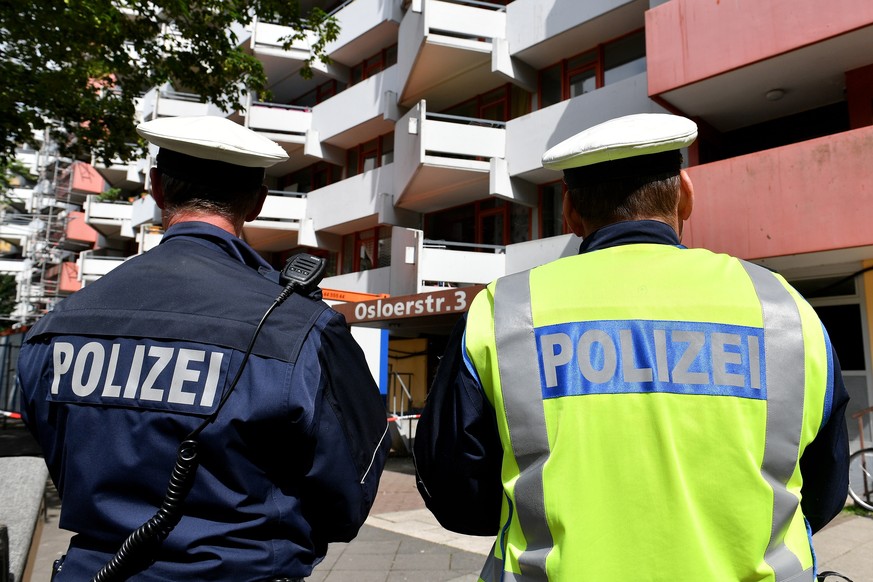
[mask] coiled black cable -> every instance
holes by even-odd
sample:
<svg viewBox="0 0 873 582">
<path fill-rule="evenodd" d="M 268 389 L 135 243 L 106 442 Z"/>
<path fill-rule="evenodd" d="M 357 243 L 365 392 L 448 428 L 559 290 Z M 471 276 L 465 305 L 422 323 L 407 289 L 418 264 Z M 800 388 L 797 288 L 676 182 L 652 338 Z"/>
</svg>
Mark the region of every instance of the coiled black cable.
<svg viewBox="0 0 873 582">
<path fill-rule="evenodd" d="M 186 439 L 179 447 L 175 464 L 162 505 L 155 515 L 129 535 L 112 559 L 92 578 L 92 582 L 107 582 L 114 580 L 127 578 L 129 568 L 134 565 L 137 552 L 141 555 L 144 548 L 156 547 L 164 540 L 180 521 L 182 516 L 182 504 L 191 489 L 198 464 L 198 444 L 196 440 Z"/>
</svg>

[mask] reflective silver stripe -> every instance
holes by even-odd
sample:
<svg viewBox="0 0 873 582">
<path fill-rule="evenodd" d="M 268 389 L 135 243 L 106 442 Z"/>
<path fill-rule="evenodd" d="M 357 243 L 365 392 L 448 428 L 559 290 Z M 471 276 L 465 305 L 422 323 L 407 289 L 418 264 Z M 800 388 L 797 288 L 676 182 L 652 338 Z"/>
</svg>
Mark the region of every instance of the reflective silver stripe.
<svg viewBox="0 0 873 582">
<path fill-rule="evenodd" d="M 798 457 L 804 405 L 805 383 L 805 354 L 800 314 L 794 299 L 773 273 L 762 267 L 742 261 L 743 265 L 749 275 L 762 306 L 766 371 L 767 403 L 767 420 L 765 448 L 761 472 L 775 494 L 770 538 L 764 560 L 773 568 L 777 582 L 803 578 L 793 578 L 804 572 L 799 560 L 785 545 L 785 535 L 791 519 L 797 509 L 798 499 L 786 489 L 787 484 L 795 469 Z"/>
<path fill-rule="evenodd" d="M 479 576 L 480 580 L 487 582 L 500 582 L 503 568 L 503 561 L 496 557 L 496 551 L 497 539 L 494 544 Z M 500 535 L 498 534 L 498 540 L 500 539 Z"/>
<path fill-rule="evenodd" d="M 547 581 L 546 559 L 553 546 L 553 541 L 546 517 L 543 482 L 543 466 L 550 453 L 538 369 L 533 363 L 537 352 L 531 311 L 529 272 L 522 272 L 499 279 L 496 284 L 494 299 L 494 324 L 500 380 L 512 450 L 520 471 L 515 487 L 516 508 L 519 522 L 526 541 L 526 550 L 518 557 L 522 576 L 516 579 L 527 581 Z M 509 572 L 504 572 L 503 580 L 516 580 Z"/>
</svg>

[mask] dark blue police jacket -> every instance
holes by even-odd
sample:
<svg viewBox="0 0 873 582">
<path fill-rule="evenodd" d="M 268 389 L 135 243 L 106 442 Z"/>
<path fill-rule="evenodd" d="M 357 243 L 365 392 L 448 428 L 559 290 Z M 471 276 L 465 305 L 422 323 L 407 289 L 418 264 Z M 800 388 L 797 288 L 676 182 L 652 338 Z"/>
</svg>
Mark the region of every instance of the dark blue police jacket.
<svg viewBox="0 0 873 582">
<path fill-rule="evenodd" d="M 31 329 L 20 352 L 19 373 L 26 422 L 41 444 L 52 477 L 62 499 L 60 527 L 75 532 L 58 580 L 88 580 L 109 560 L 130 533 L 154 515 L 165 494 L 179 443 L 215 410 L 238 370 L 258 322 L 283 288 L 258 272 L 271 269 L 246 243 L 213 226 L 198 221 L 171 226 L 158 247 L 123 264 L 104 277 L 63 301 Z M 276 576 L 303 577 L 324 557 L 328 542 L 352 540 L 368 515 L 390 444 L 384 406 L 360 349 L 348 331 L 343 317 L 320 302 L 295 294 L 273 312 L 262 329 L 237 386 L 215 420 L 200 433 L 200 463 L 192 489 L 184 503 L 184 516 L 152 558 L 155 562 L 135 575 L 133 580 L 267 580 Z"/>
</svg>

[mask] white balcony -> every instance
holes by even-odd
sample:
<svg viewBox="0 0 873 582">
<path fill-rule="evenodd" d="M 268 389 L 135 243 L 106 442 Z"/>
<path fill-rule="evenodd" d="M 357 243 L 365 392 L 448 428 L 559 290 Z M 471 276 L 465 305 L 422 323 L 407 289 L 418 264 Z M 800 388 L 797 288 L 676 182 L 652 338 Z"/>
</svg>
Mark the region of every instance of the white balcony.
<svg viewBox="0 0 873 582">
<path fill-rule="evenodd" d="M 34 193 L 34 189 L 30 188 L 13 188 L 6 193 L 4 202 L 18 210 L 28 212 L 32 212 L 34 209 L 34 198 L 40 196 Z"/>
<path fill-rule="evenodd" d="M 350 148 L 393 130 L 394 124 L 400 116 L 397 101 L 398 88 L 397 81 L 397 66 L 395 65 L 354 85 L 323 102 L 313 107 L 313 126 L 320 141 L 345 149 Z"/>
<path fill-rule="evenodd" d="M 395 126 L 395 206 L 418 212 L 431 212 L 482 199 L 496 192 L 491 175 L 499 172 L 502 178 L 505 173 L 505 130 L 502 123 L 427 113 L 426 103 L 422 101 L 410 110 Z"/>
<path fill-rule="evenodd" d="M 10 274 L 23 273 L 31 269 L 32 265 L 30 261 L 11 259 L 0 259 L 0 273 L 5 274 Z"/>
<path fill-rule="evenodd" d="M 494 73 L 493 63 L 495 47 L 506 38 L 506 7 L 479 2 L 475 7 L 442 0 L 413 0 L 400 26 L 398 45 L 398 62 L 400 83 L 403 87 L 399 100 L 402 106 L 410 106 L 422 99 L 427 99 L 435 110 L 440 110 L 505 83 L 506 77 Z"/>
<path fill-rule="evenodd" d="M 582 130 L 612 118 L 633 113 L 666 111 L 647 97 L 647 76 L 645 72 L 634 76 L 511 120 L 506 123 L 506 157 L 509 176 L 521 177 L 534 183 L 542 183 L 561 179 L 560 172 L 543 169 L 541 159 L 545 151 Z"/>
<path fill-rule="evenodd" d="M 141 254 L 157 246 L 161 241 L 163 237 L 163 232 L 158 226 L 149 226 L 143 225 L 138 228 L 136 237 L 138 245 L 138 254 Z"/>
<path fill-rule="evenodd" d="M 199 95 L 177 92 L 165 88 L 154 88 L 147 92 L 140 101 L 140 105 L 143 121 L 147 121 L 161 117 L 196 116 L 214 115 L 225 116 L 224 112 L 214 104 L 201 102 Z"/>
<path fill-rule="evenodd" d="M 97 280 L 111 271 L 125 261 L 125 257 L 111 257 L 95 255 L 94 251 L 84 251 L 79 254 L 77 261 L 78 271 L 78 280 L 82 282 L 82 286 Z"/>
<path fill-rule="evenodd" d="M 112 238 L 116 237 L 133 238 L 133 233 L 131 225 L 132 205 L 127 202 L 101 202 L 97 196 L 88 196 L 84 205 L 85 217 L 85 222 L 95 230 L 106 237 Z"/>
<path fill-rule="evenodd" d="M 390 289 L 391 281 L 391 267 L 382 267 L 376 269 L 334 276 L 325 278 L 320 285 L 321 288 L 364 293 L 385 293 L 387 289 Z"/>
<path fill-rule="evenodd" d="M 149 168 L 149 160 L 145 158 L 128 162 L 116 160 L 107 166 L 95 160 L 92 164 L 95 168 L 112 187 L 116 187 L 126 190 L 130 190 L 143 189 L 145 182 L 145 176 Z"/>
<path fill-rule="evenodd" d="M 506 256 L 502 247 L 438 241 L 425 241 L 421 230 L 399 227 L 393 227 L 391 242 L 391 266 L 332 277 L 325 279 L 321 288 L 364 293 L 387 293 L 393 296 L 408 295 L 446 288 L 488 283 L 506 273 Z"/>
<path fill-rule="evenodd" d="M 312 111 L 308 108 L 255 101 L 250 104 L 246 112 L 245 126 L 280 144 L 291 154 L 302 148 L 312 127 Z"/>
<path fill-rule="evenodd" d="M 439 243 L 425 243 L 422 249 L 418 272 L 419 292 L 441 289 L 447 285 L 460 286 L 471 284 L 487 284 L 505 274 L 505 254 L 495 249 L 487 249 L 483 252 L 452 250 L 445 248 L 439 248 Z"/>
<path fill-rule="evenodd" d="M 17 247 L 23 247 L 30 236 L 44 228 L 45 224 L 29 215 L 19 215 L 14 213 L 0 212 L 0 241 L 4 241 Z"/>
<path fill-rule="evenodd" d="M 160 225 L 162 220 L 161 211 L 152 197 L 147 195 L 133 201 L 131 208 L 131 212 L 130 219 L 132 228 L 151 225 Z"/>
<path fill-rule="evenodd" d="M 299 73 L 305 62 L 312 54 L 311 48 L 316 39 L 312 32 L 307 32 L 304 39 L 294 40 L 287 49 L 283 48 L 284 39 L 292 36 L 296 33 L 292 28 L 256 19 L 252 24 L 251 35 L 248 41 L 249 50 L 261 62 L 268 81 L 268 88 L 271 92 L 275 102 L 284 103 L 295 97 L 305 93 L 307 89 L 330 78 L 347 79 L 347 69 L 341 64 L 326 65 L 320 61 L 313 63 L 312 71 L 315 78 L 311 81 L 302 78 Z"/>
<path fill-rule="evenodd" d="M 306 196 L 301 194 L 272 191 L 268 194 L 263 209 L 256 220 L 245 223 L 243 230 L 243 239 L 256 250 L 264 252 L 280 251 L 296 246 L 301 223 L 306 211 Z"/>
<path fill-rule="evenodd" d="M 394 164 L 389 164 L 324 187 L 309 193 L 307 199 L 306 218 L 311 220 L 312 229 L 317 232 L 327 232 L 337 234 L 347 234 L 376 226 L 383 223 L 392 223 L 385 215 L 394 210 L 386 208 L 393 206 Z"/>
<path fill-rule="evenodd" d="M 352 0 L 334 13 L 340 29 L 337 38 L 326 45 L 326 51 L 334 61 L 350 66 L 355 65 L 361 61 L 362 57 L 367 57 L 396 42 L 398 27 L 403 15 L 402 0 Z"/>
<path fill-rule="evenodd" d="M 569 57 L 643 27 L 645 23 L 645 12 L 650 8 L 650 0 L 591 0 L 579 1 L 551 0 L 515 0 L 506 7 L 507 19 L 506 37 L 511 54 L 537 70 L 556 63 L 556 55 Z"/>
</svg>

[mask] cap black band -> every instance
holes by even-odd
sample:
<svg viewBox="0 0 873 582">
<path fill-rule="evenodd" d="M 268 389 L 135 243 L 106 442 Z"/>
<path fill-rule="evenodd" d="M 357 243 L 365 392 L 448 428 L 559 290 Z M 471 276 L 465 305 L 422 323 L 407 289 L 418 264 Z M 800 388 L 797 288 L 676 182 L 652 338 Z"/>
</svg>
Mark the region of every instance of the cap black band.
<svg viewBox="0 0 873 582">
<path fill-rule="evenodd" d="M 564 181 L 570 189 L 592 184 L 621 179 L 636 179 L 644 177 L 658 177 L 662 179 L 674 175 L 678 175 L 682 161 L 682 156 L 679 150 L 662 152 L 603 162 L 564 170 Z"/>
<path fill-rule="evenodd" d="M 221 161 L 199 158 L 164 148 L 160 148 L 157 158 L 157 168 L 163 173 L 173 178 L 194 184 L 199 184 L 210 187 L 236 191 L 248 191 L 255 190 L 263 184 L 265 173 L 265 168 L 242 166 Z"/>
</svg>

